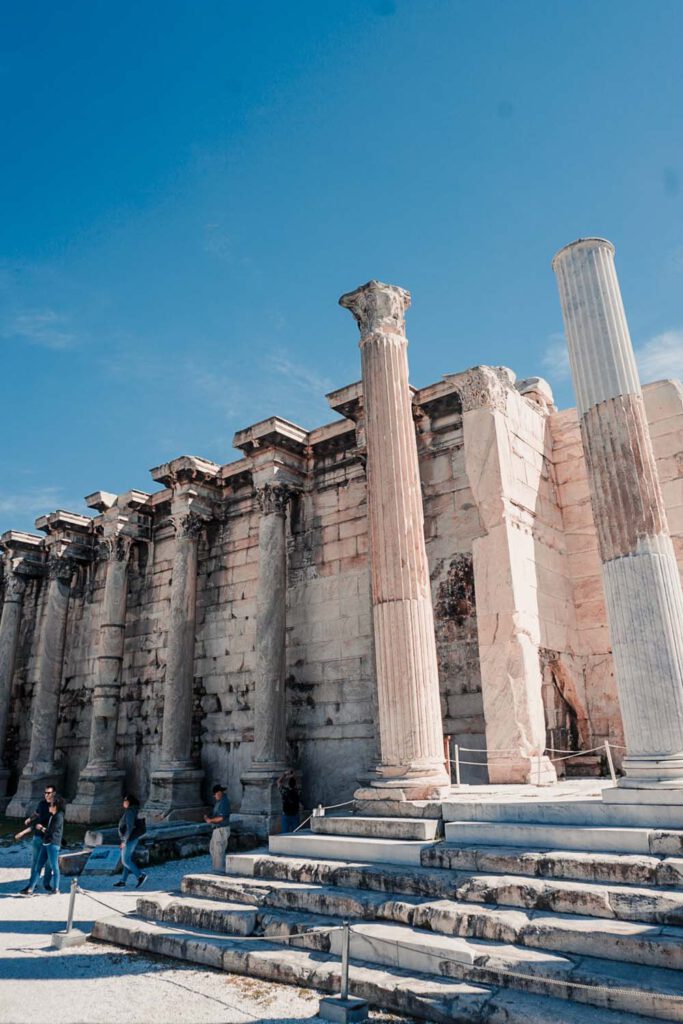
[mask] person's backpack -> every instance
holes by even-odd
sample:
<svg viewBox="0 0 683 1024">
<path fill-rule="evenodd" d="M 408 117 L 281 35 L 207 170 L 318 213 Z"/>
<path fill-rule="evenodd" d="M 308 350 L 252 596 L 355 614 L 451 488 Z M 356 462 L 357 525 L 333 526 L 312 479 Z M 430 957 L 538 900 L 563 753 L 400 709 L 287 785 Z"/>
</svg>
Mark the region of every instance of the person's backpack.
<svg viewBox="0 0 683 1024">
<path fill-rule="evenodd" d="M 146 833 L 146 819 L 138 815 L 136 818 L 135 823 L 129 838 L 131 840 L 141 837 Z"/>
</svg>

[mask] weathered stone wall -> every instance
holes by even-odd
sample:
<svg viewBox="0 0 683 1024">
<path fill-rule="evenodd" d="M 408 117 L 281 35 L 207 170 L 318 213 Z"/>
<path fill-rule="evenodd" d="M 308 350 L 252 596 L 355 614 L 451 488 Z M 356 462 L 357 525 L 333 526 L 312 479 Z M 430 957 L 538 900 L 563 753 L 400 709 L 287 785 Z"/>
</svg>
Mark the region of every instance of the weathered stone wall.
<svg viewBox="0 0 683 1024">
<path fill-rule="evenodd" d="M 498 424 L 496 480 L 481 477 L 490 471 L 488 456 L 472 448 L 466 458 L 462 407 L 457 387 L 444 381 L 415 393 L 414 405 L 436 633 L 444 732 L 463 746 L 485 747 L 485 727 L 480 650 L 482 635 L 494 637 L 503 605 L 529 638 L 541 674 L 548 738 L 556 745 L 594 746 L 605 738 L 623 743 L 606 623 L 600 566 L 576 411 L 551 412 L 512 390 L 491 420 Z M 374 660 L 369 587 L 366 488 L 362 431 L 347 419 L 309 433 L 306 454 L 307 486 L 291 501 L 288 514 L 287 685 L 288 740 L 295 763 L 301 768 L 307 805 L 346 800 L 377 754 Z M 235 810 L 241 800 L 241 776 L 252 761 L 259 516 L 246 458 L 221 468 L 223 513 L 209 524 L 199 543 L 192 747 L 206 773 L 206 784 L 226 782 Z M 151 537 L 134 545 L 130 563 L 117 755 L 130 787 L 145 799 L 160 753 L 164 677 L 175 535 L 169 519 L 170 491 L 159 491 L 150 499 Z M 87 758 L 99 619 L 105 575 L 102 562 L 80 568 L 71 594 L 56 749 L 67 764 L 65 789 L 70 797 Z M 643 390 L 674 546 L 683 567 L 683 404 L 680 386 L 664 381 Z M 13 686 L 7 758 L 16 774 L 27 760 L 37 637 L 45 601 L 46 583 L 37 579 L 27 586 Z M 497 515 L 505 519 L 508 566 L 476 583 L 476 554 Z M 486 780 L 486 769 L 464 769 L 464 780 Z"/>
</svg>

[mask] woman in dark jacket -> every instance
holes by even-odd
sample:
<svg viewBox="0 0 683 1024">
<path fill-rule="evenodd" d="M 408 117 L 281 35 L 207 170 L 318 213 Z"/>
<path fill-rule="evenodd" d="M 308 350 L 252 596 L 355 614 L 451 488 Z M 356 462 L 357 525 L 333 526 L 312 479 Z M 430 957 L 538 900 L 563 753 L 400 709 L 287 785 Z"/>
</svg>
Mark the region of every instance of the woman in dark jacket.
<svg viewBox="0 0 683 1024">
<path fill-rule="evenodd" d="M 61 796 L 55 795 L 49 809 L 50 815 L 46 826 L 36 825 L 36 829 L 41 832 L 43 846 L 39 864 L 39 871 L 47 860 L 52 873 L 52 884 L 50 888 L 46 882 L 46 891 L 51 895 L 59 892 L 60 880 L 59 857 L 63 837 L 65 801 Z"/>
<path fill-rule="evenodd" d="M 118 827 L 121 850 L 121 858 L 123 866 L 123 878 L 115 883 L 115 887 L 125 887 L 129 873 L 137 878 L 137 887 L 141 887 L 148 875 L 141 871 L 134 863 L 132 858 L 136 848 L 144 833 L 144 827 L 141 827 L 138 818 L 139 804 L 135 797 L 130 794 L 125 794 L 123 798 L 123 813 L 120 819 Z"/>
</svg>

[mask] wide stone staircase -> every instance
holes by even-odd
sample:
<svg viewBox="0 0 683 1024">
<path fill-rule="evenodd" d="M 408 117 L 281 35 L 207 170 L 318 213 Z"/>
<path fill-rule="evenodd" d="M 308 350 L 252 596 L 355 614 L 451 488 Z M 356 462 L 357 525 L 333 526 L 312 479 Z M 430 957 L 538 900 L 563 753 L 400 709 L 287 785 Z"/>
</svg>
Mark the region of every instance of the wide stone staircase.
<svg viewBox="0 0 683 1024">
<path fill-rule="evenodd" d="M 585 826 L 585 809 L 548 812 L 562 820 L 548 824 L 538 807 L 517 812 L 508 805 L 488 811 L 455 803 L 445 806 L 442 819 L 347 816 L 312 818 L 310 831 L 271 837 L 269 849 L 228 856 L 225 873 L 186 875 L 179 895 L 141 896 L 135 915 L 118 915 L 96 923 L 93 938 L 254 977 L 339 992 L 342 920 L 350 922 L 351 992 L 382 1008 L 431 1021 L 499 1024 L 635 1024 L 646 1021 L 683 1021 L 683 829 L 649 829 L 626 809 L 626 824 L 617 825 L 597 807 L 590 812 L 595 820 Z"/>
</svg>

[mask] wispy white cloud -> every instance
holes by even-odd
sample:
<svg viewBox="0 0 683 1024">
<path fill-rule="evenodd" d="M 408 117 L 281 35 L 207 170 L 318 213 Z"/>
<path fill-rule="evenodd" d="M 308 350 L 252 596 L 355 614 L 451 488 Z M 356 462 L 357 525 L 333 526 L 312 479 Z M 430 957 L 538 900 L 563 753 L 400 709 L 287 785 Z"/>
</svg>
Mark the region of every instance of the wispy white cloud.
<svg viewBox="0 0 683 1024">
<path fill-rule="evenodd" d="M 677 329 L 664 332 L 655 336 L 636 349 L 636 358 L 641 379 L 644 382 L 671 377 L 683 379 L 683 329 Z"/>
<path fill-rule="evenodd" d="M 0 514 L 21 518 L 30 518 L 49 513 L 59 508 L 71 511 L 77 511 L 82 514 L 87 514 L 87 510 L 84 506 L 83 498 L 75 498 L 71 496 L 66 496 L 63 490 L 56 486 L 44 486 L 5 494 L 0 491 Z"/>
<path fill-rule="evenodd" d="M 329 378 L 314 371 L 309 365 L 292 359 L 284 349 L 278 349 L 269 353 L 266 359 L 266 368 L 273 376 L 278 377 L 301 392 L 319 399 L 332 389 L 332 383 Z"/>
<path fill-rule="evenodd" d="M 9 341 L 13 340 L 31 344 L 54 350 L 63 350 L 73 348 L 77 343 L 78 339 L 66 316 L 49 308 L 28 310 L 9 315 L 0 324 L 0 337 Z"/>
<path fill-rule="evenodd" d="M 550 335 L 545 349 L 541 358 L 543 368 L 550 380 L 557 382 L 568 380 L 570 376 L 570 367 L 567 347 L 564 334 L 556 332 Z"/>
</svg>

